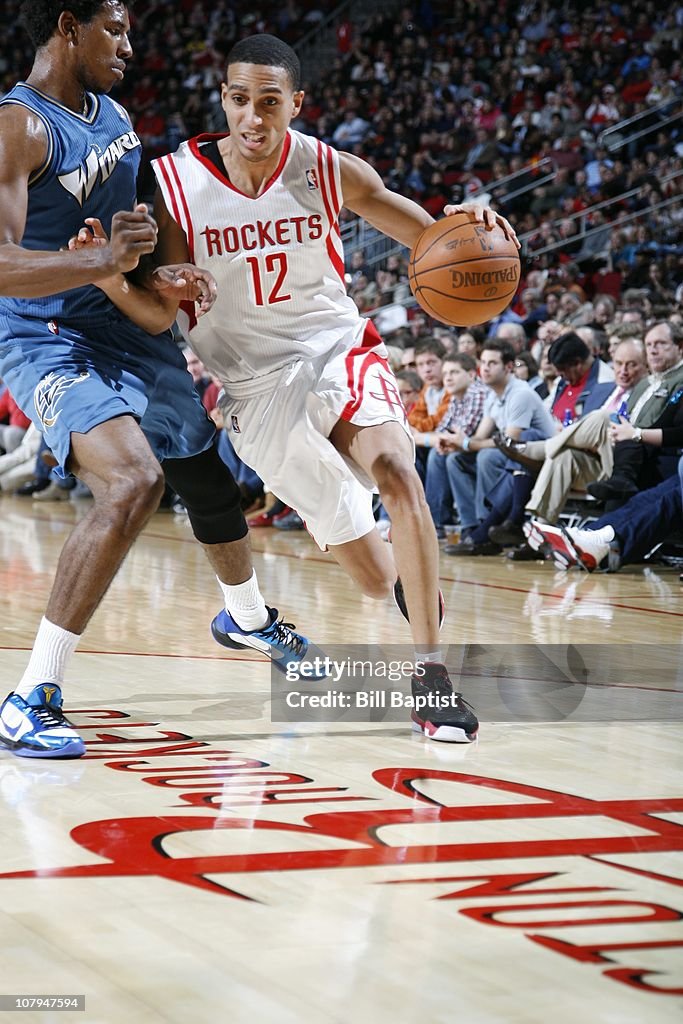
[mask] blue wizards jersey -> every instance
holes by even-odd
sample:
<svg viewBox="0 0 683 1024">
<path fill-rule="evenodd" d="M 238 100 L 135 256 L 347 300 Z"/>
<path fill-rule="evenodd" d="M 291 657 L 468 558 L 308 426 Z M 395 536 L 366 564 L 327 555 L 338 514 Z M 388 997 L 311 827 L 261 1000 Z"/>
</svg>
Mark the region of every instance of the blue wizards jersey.
<svg viewBox="0 0 683 1024">
<path fill-rule="evenodd" d="M 45 164 L 35 171 L 29 182 L 27 222 L 21 244 L 26 249 L 58 251 L 79 231 L 87 217 L 98 217 L 108 233 L 114 212 L 133 208 L 136 195 L 136 182 L 141 153 L 140 142 L 124 109 L 107 96 L 87 94 L 87 113 L 78 114 L 31 86 L 19 82 L 2 100 L 2 104 L 17 104 L 28 108 L 40 118 L 46 129 L 48 144 Z M 43 298 L 0 298 L 0 308 L 22 316 L 75 322 L 106 319 L 114 308 L 103 292 L 93 286 L 85 286 Z"/>
</svg>

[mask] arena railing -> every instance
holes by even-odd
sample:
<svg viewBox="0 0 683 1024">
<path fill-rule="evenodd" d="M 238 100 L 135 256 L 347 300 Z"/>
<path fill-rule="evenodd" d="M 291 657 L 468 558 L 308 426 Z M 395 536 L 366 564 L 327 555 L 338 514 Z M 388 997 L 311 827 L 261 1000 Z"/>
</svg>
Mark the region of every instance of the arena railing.
<svg viewBox="0 0 683 1024">
<path fill-rule="evenodd" d="M 581 229 L 578 235 L 571 236 L 570 242 L 586 234 L 586 223 L 595 212 L 600 212 L 613 206 L 618 206 L 642 192 L 642 185 L 618 195 L 591 205 L 584 209 L 559 219 L 563 222 L 569 222 L 579 221 Z M 658 179 L 661 185 L 666 184 L 683 176 L 683 170 L 677 170 Z M 535 233 L 536 229 L 519 236 L 521 240 L 531 238 Z M 678 196 L 679 201 L 683 201 L 683 196 Z M 646 209 L 655 209 L 654 205 Z"/>
<path fill-rule="evenodd" d="M 300 59 L 303 71 L 303 78 L 316 82 L 324 71 L 329 71 L 335 59 L 339 56 L 336 33 L 338 26 L 346 20 L 357 26 L 362 24 L 367 17 L 377 12 L 386 13 L 399 10 L 403 4 L 402 0 L 345 0 L 320 21 L 293 46 Z"/>
<path fill-rule="evenodd" d="M 667 125 L 680 121 L 682 112 L 682 103 L 680 94 L 675 97 L 661 102 L 635 114 L 624 120 L 603 130 L 598 137 L 598 146 L 604 146 L 610 153 L 620 150 L 636 140 L 663 129 Z M 621 132 L 643 120 L 673 107 L 677 108 L 671 115 L 661 117 L 651 124 L 647 125 L 642 129 L 634 132 L 624 139 L 619 136 Z M 615 134 L 616 138 L 610 139 Z"/>
<path fill-rule="evenodd" d="M 655 212 L 676 205 L 680 206 L 683 201 L 682 195 L 675 195 L 650 206 L 620 216 L 618 222 L 608 221 L 594 228 L 589 229 L 580 234 L 561 239 L 542 248 L 529 250 L 527 243 L 535 232 L 528 232 L 519 236 L 522 246 L 522 254 L 536 258 L 546 254 L 560 250 L 581 241 L 595 237 L 601 232 L 609 232 L 626 224 L 645 219 Z M 608 245 L 604 249 L 586 255 L 597 256 L 608 249 Z M 584 213 L 589 214 L 598 207 L 589 207 Z M 581 252 L 575 255 L 574 260 L 581 260 Z M 617 202 L 622 197 L 616 197 L 612 202 Z M 683 173 L 677 171 L 677 176 Z"/>
</svg>

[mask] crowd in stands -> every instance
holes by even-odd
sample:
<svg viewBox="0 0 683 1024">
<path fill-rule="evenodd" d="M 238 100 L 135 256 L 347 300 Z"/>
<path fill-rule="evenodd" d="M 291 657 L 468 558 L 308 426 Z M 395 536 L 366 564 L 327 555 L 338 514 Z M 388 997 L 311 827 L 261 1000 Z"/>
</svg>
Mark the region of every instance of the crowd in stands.
<svg viewBox="0 0 683 1024">
<path fill-rule="evenodd" d="M 554 522 L 570 491 L 597 485 L 596 501 L 619 504 L 675 475 L 683 394 L 680 341 L 683 314 L 683 3 L 661 6 L 650 0 L 616 3 L 425 0 L 417 6 L 386 10 L 338 28 L 338 58 L 313 87 L 305 80 L 306 100 L 294 127 L 361 156 L 375 166 L 389 187 L 413 198 L 438 218 L 446 204 L 479 197 L 509 218 L 523 242 L 523 280 L 509 311 L 481 328 L 460 330 L 435 323 L 411 300 L 406 254 L 398 249 L 378 259 L 371 249 L 347 246 L 347 285 L 360 310 L 372 317 L 386 341 L 412 427 L 430 509 L 450 555 L 492 554 L 511 544 L 514 557 L 532 557 L 524 529 L 531 512 Z M 225 129 L 219 94 L 227 53 L 238 37 L 269 30 L 294 44 L 334 10 L 331 0 L 264 1 L 245 15 L 234 0 L 149 0 L 130 7 L 136 53 L 117 98 L 128 108 L 149 158 L 170 151 L 191 134 Z M 18 464 L 24 466 L 24 489 L 39 477 L 41 490 L 67 487 L 51 479 L 34 430 L 13 417 L 0 405 L 0 489 L 16 487 Z M 0 96 L 29 68 L 33 53 L 12 15 L 15 4 L 0 0 L 6 30 L 0 52 Z M 247 467 L 235 467 L 247 507 L 258 512 L 257 526 L 303 527 L 295 512 L 268 501 Z M 212 410 L 217 396 L 198 370 L 197 380 Z M 662 370 L 657 351 L 668 344 L 669 364 Z M 599 489 L 616 474 L 617 487 Z"/>
</svg>

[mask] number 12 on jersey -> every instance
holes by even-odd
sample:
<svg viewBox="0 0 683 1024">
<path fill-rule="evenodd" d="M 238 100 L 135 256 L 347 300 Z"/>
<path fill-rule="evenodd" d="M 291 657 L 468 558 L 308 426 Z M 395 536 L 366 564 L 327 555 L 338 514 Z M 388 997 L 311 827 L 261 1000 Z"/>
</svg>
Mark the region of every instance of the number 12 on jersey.
<svg viewBox="0 0 683 1024">
<path fill-rule="evenodd" d="M 291 300 L 291 294 L 282 294 L 288 268 L 287 253 L 279 253 L 268 253 L 265 258 L 265 275 L 262 271 L 260 260 L 256 257 L 246 257 L 246 263 L 250 266 L 254 294 L 255 304 L 261 306 Z M 275 275 L 274 280 L 271 275 Z"/>
</svg>

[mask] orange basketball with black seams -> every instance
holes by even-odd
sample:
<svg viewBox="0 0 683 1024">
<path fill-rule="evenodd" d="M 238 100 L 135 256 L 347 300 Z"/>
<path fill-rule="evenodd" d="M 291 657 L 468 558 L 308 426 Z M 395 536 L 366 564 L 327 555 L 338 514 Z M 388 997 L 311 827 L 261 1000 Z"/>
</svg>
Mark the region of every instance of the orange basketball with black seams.
<svg viewBox="0 0 683 1024">
<path fill-rule="evenodd" d="M 497 224 L 490 230 L 466 213 L 458 213 L 435 222 L 423 231 L 412 250 L 409 263 L 409 285 L 418 303 L 431 316 L 448 325 L 467 327 L 485 323 L 503 312 L 512 301 L 518 286 L 521 270 L 518 249 Z"/>
</svg>

